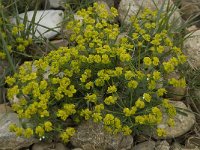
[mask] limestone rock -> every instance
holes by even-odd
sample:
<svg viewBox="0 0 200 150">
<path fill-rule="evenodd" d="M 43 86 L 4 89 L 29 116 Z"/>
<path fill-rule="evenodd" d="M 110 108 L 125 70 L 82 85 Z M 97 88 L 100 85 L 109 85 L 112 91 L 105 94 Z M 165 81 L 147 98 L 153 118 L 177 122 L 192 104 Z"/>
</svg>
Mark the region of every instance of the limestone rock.
<svg viewBox="0 0 200 150">
<path fill-rule="evenodd" d="M 163 11 L 167 11 L 168 4 L 167 1 L 163 0 L 156 1 L 150 0 L 121 0 L 120 4 L 118 9 L 120 22 L 125 24 L 129 24 L 130 22 L 130 17 L 137 14 L 139 10 L 145 8 L 149 8 L 150 10 L 154 10 L 161 9 L 164 3 Z M 182 21 L 181 18 L 180 14 L 178 10 L 178 9 L 171 15 L 170 20 L 171 22 L 176 21 L 176 25 L 180 25 Z M 172 1 L 170 0 L 169 0 L 170 6 L 174 5 Z"/>
<path fill-rule="evenodd" d="M 10 132 L 9 130 L 9 126 L 11 123 L 15 123 L 16 125 L 20 126 L 20 123 L 16 113 L 12 112 L 10 107 L 9 107 L 5 105 L 0 105 L 0 110 L 1 108 L 0 115 L 0 149 L 3 150 L 9 150 L 7 149 L 17 150 L 21 148 L 30 146 L 31 145 L 35 142 L 37 142 L 37 140 L 32 138 L 28 139 L 23 138 L 19 137 L 15 137 L 17 136 L 15 134 Z"/>
<path fill-rule="evenodd" d="M 194 33 L 190 34 L 190 36 L 190 37 L 185 40 L 184 43 L 184 50 L 186 57 L 187 55 L 188 62 L 193 69 L 197 69 L 200 68 L 200 30 L 195 31 Z M 189 35 L 185 35 L 187 36 L 185 37 L 189 36 Z"/>
<path fill-rule="evenodd" d="M 32 150 L 69 150 L 64 144 L 60 143 L 47 143 L 39 142 L 41 143 L 37 143 L 32 146 Z"/>
<path fill-rule="evenodd" d="M 66 0 L 49 0 L 50 8 L 64 8 L 64 6 L 66 2 Z"/>
<path fill-rule="evenodd" d="M 198 17 L 193 20 L 198 21 L 199 19 L 200 3 L 200 1 L 198 0 L 173 0 L 178 3 L 179 6 L 180 4 L 180 9 L 182 13 L 182 17 L 184 20 L 191 19 L 191 17 L 197 16 L 195 17 Z M 199 26 L 200 25 L 199 22 L 195 24 Z"/>
<path fill-rule="evenodd" d="M 172 98 L 174 100 L 179 101 L 183 99 L 186 93 L 186 88 L 178 87 L 171 87 L 167 88 L 167 97 Z M 173 72 L 171 73 L 165 77 L 166 79 L 167 80 L 172 78 L 179 79 L 181 78 L 180 74 L 177 72 Z"/>
<path fill-rule="evenodd" d="M 185 146 L 186 144 L 186 147 L 190 148 L 194 148 L 199 147 L 200 149 L 200 137 L 196 136 L 193 136 L 189 137 L 186 141 Z"/>
<path fill-rule="evenodd" d="M 107 3 L 107 4 L 110 8 L 113 7 L 114 7 L 114 0 L 94 0 L 98 2 L 100 1 L 104 1 L 103 2 Z"/>
<path fill-rule="evenodd" d="M 170 146 L 168 142 L 165 140 L 157 143 L 156 142 L 156 146 L 155 150 L 170 150 Z"/>
<path fill-rule="evenodd" d="M 59 10 L 45 10 L 41 11 L 37 11 L 36 15 L 34 20 L 33 20 L 35 24 L 34 27 L 35 27 L 34 30 L 36 30 L 29 36 L 32 36 L 32 34 L 37 38 L 42 37 L 49 39 L 55 36 L 60 32 L 61 28 L 60 26 L 63 19 L 64 14 L 63 11 Z M 28 11 L 27 14 L 28 21 L 32 21 L 34 15 L 34 11 Z M 19 14 L 20 22 L 22 23 L 24 19 L 25 15 L 25 13 L 21 13 L 23 14 Z M 12 23 L 16 23 L 16 19 L 14 18 L 12 18 L 11 21 Z"/>
<path fill-rule="evenodd" d="M 175 138 L 180 136 L 184 134 L 190 130 L 195 123 L 196 121 L 194 113 L 191 113 L 191 111 L 183 102 L 179 101 L 170 101 L 176 108 L 184 114 L 181 114 L 177 112 L 177 114 L 174 120 L 175 120 L 175 126 L 173 127 L 169 127 L 167 124 L 167 116 L 164 112 L 163 115 L 163 121 L 158 126 L 159 128 L 163 128 L 167 133 L 167 136 L 165 137 L 157 137 L 155 133 L 153 136 L 154 137 L 158 139 L 164 139 Z"/>
<path fill-rule="evenodd" d="M 77 131 L 73 137 L 71 138 L 71 142 L 73 146 L 81 148 L 84 150 L 102 150 L 111 149 L 120 150 L 124 148 L 125 149 L 130 149 L 133 143 L 133 139 L 132 136 L 125 136 L 121 134 L 113 135 L 108 134 L 103 128 L 103 124 L 95 123 L 91 121 L 89 121 L 82 123 L 77 129 Z"/>
<path fill-rule="evenodd" d="M 188 148 L 184 146 L 179 144 L 180 143 L 174 143 L 171 149 L 172 150 L 199 150 L 199 148 L 198 147 L 192 148 Z"/>
<path fill-rule="evenodd" d="M 155 144 L 157 144 L 153 141 L 147 141 L 142 143 L 135 145 L 137 146 L 134 146 L 132 150 L 154 150 L 155 148 Z"/>
</svg>

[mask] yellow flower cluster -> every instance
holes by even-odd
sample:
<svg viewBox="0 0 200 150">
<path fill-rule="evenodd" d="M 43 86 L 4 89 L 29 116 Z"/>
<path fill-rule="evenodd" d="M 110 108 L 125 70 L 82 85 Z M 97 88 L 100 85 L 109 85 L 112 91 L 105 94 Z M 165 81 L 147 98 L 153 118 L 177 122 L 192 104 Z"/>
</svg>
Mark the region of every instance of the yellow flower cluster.
<svg viewBox="0 0 200 150">
<path fill-rule="evenodd" d="M 25 29 L 24 24 L 19 24 L 14 26 L 10 28 L 10 26 L 6 28 L 8 29 L 5 32 L 5 27 L 8 24 L 7 20 L 4 19 L 5 22 L 4 23 L 5 26 L 3 28 L 0 22 L 0 29 L 2 32 L 2 37 L 5 42 L 6 45 L 3 44 L 2 45 L 0 49 L 0 59 L 6 59 L 6 51 L 10 53 L 14 52 L 12 51 L 17 51 L 21 53 L 24 53 L 27 47 L 32 44 L 32 39 L 24 36 L 25 34 L 23 33 Z M 8 33 L 11 36 L 7 36 Z M 4 47 L 2 46 L 4 45 Z M 10 38 L 11 37 L 13 38 Z"/>
<path fill-rule="evenodd" d="M 12 107 L 18 114 L 20 118 L 27 118 L 33 123 L 34 129 L 33 133 L 40 137 L 48 134 L 45 133 L 52 132 L 57 133 L 64 142 L 67 142 L 74 133 L 76 129 L 66 126 L 66 122 L 69 118 L 77 122 L 91 119 L 95 122 L 103 122 L 105 129 L 112 133 L 117 133 L 122 132 L 127 135 L 132 133 L 134 128 L 135 130 L 142 125 L 146 125 L 155 126 L 163 120 L 162 107 L 166 109 L 167 114 L 169 115 L 168 124 L 173 126 L 173 119 L 176 114 L 176 110 L 173 105 L 169 103 L 167 99 L 162 98 L 167 92 L 165 88 L 170 85 L 177 87 L 187 86 L 184 79 L 171 79 L 167 82 L 162 80 L 165 75 L 175 70 L 185 61 L 185 57 L 179 48 L 175 46 L 172 38 L 165 28 L 161 31 L 157 31 L 157 12 L 152 12 L 146 8 L 141 15 L 131 17 L 132 25 L 127 36 L 120 38 L 121 27 L 111 21 L 117 16 L 117 10 L 111 7 L 111 12 L 107 11 L 104 5 L 98 5 L 94 3 L 93 7 L 79 10 L 76 14 L 83 19 L 69 21 L 65 27 L 71 31 L 70 42 L 70 47 L 60 47 L 58 50 L 52 51 L 45 57 L 35 61 L 24 63 L 13 77 L 8 76 L 6 82 L 10 87 L 7 95 L 9 100 L 19 99 L 19 103 L 15 103 Z M 12 128 L 18 135 L 22 135 L 24 129 Z M 159 136 L 166 135 L 162 129 L 156 129 Z M 166 52 L 170 51 L 171 57 L 167 62 L 165 56 Z M 161 88 L 158 84 L 162 84 Z M 33 132 L 27 131 L 29 134 Z"/>
</svg>

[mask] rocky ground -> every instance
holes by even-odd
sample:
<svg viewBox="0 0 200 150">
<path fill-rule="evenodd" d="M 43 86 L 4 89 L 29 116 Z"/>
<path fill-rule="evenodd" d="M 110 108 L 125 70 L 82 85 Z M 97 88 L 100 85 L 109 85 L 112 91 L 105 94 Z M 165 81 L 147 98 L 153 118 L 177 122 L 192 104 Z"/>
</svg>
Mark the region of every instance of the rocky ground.
<svg viewBox="0 0 200 150">
<path fill-rule="evenodd" d="M 67 145 L 55 142 L 45 143 L 36 139 L 27 139 L 16 137 L 14 133 L 9 132 L 8 127 L 10 123 L 15 123 L 20 126 L 19 120 L 16 113 L 12 111 L 6 102 L 5 95 L 6 90 L 0 87 L 0 149 L 5 150 L 15 150 L 19 149 L 26 150 L 67 150 L 71 149 L 76 150 L 148 150 L 196 150 L 200 149 L 200 122 L 198 122 L 200 109 L 200 100 L 190 100 L 192 99 L 187 97 L 192 93 L 192 95 L 200 99 L 200 88 L 196 87 L 185 89 L 182 88 L 168 89 L 177 94 L 171 96 L 172 100 L 171 103 L 184 111 L 185 115 L 179 114 L 176 116 L 175 127 L 171 128 L 165 125 L 165 120 L 160 124 L 158 125 L 166 130 L 168 134 L 166 138 L 158 138 L 153 132 L 147 131 L 142 135 L 138 136 L 124 136 L 120 134 L 111 136 L 103 131 L 102 125 L 98 125 L 92 122 L 85 122 L 78 127 L 77 132 L 71 139 L 70 143 Z M 200 11 L 200 0 L 181 0 L 179 5 L 177 5 L 178 8 L 169 20 L 176 20 L 176 24 L 177 26 L 181 24 L 192 16 L 197 16 L 195 20 L 196 22 L 194 25 L 186 29 L 187 34 L 191 34 L 190 38 L 186 39 L 183 46 L 184 53 L 187 55 L 190 69 L 186 75 L 196 71 L 200 68 L 200 26 L 198 14 Z M 48 10 L 39 10 L 35 19 L 36 23 L 43 14 L 44 16 L 40 24 L 49 28 L 56 28 L 52 31 L 47 31 L 47 29 L 42 27 L 38 28 L 39 31 L 35 33 L 36 38 L 42 36 L 50 40 L 44 46 L 47 52 L 53 49 L 49 44 L 52 44 L 56 48 L 62 46 L 68 46 L 67 37 L 61 36 L 64 31 L 59 27 L 56 26 L 63 21 L 63 4 L 66 0 L 49 0 L 48 5 Z M 114 6 L 118 8 L 119 16 L 119 22 L 128 24 L 130 16 L 137 12 L 141 6 L 149 8 L 153 10 L 156 8 L 153 2 L 149 1 L 133 0 L 123 0 L 119 1 L 109 0 L 105 0 L 100 2 L 107 4 L 109 10 L 109 7 Z M 8 62 L 0 62 L 0 74 L 3 74 L 7 67 Z M 161 7 L 164 0 L 160 0 L 156 3 L 158 8 Z M 31 18 L 34 12 L 28 11 L 28 17 Z M 171 4 L 177 4 L 178 0 L 174 0 L 170 2 Z M 176 73 L 171 75 L 176 77 L 180 75 Z M 198 73 L 194 80 L 199 80 Z M 23 13 L 19 15 L 23 18 L 24 14 Z M 165 5 L 163 9 L 168 9 Z M 14 17 L 11 22 L 15 22 Z"/>
</svg>

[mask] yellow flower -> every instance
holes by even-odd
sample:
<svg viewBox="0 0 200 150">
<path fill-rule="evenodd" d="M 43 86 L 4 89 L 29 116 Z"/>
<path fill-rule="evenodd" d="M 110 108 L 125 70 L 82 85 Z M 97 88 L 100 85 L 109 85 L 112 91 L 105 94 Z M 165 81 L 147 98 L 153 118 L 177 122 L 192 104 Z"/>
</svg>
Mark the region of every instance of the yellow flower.
<svg viewBox="0 0 200 150">
<path fill-rule="evenodd" d="M 84 120 L 89 120 L 92 113 L 88 108 L 86 109 L 81 110 L 80 116 L 82 116 L 86 119 Z"/>
<path fill-rule="evenodd" d="M 66 143 L 70 140 L 68 139 L 75 134 L 75 129 L 71 127 L 68 127 L 65 131 L 60 134 L 60 137 L 64 143 Z"/>
<path fill-rule="evenodd" d="M 156 92 L 159 97 L 162 96 L 167 93 L 166 89 L 165 88 L 161 88 L 156 91 L 158 92 Z"/>
<path fill-rule="evenodd" d="M 46 80 L 42 80 L 40 83 L 40 88 L 41 90 L 45 90 L 47 88 L 47 84 L 48 85 Z"/>
<path fill-rule="evenodd" d="M 104 109 L 104 105 L 102 104 L 98 104 L 100 105 L 96 105 L 95 108 L 95 112 L 101 113 L 100 112 Z"/>
<path fill-rule="evenodd" d="M 130 135 L 132 133 L 132 129 L 131 131 L 130 127 L 126 126 L 124 126 L 123 125 L 122 130 L 125 136 L 126 135 Z"/>
<path fill-rule="evenodd" d="M 98 77 L 95 81 L 95 85 L 101 87 L 99 86 L 104 86 L 105 82 L 103 79 L 98 79 Z"/>
<path fill-rule="evenodd" d="M 17 47 L 17 50 L 21 52 L 25 51 L 25 46 L 21 44 L 20 43 Z"/>
<path fill-rule="evenodd" d="M 138 84 L 138 82 L 134 80 L 132 80 L 128 82 L 128 87 L 133 89 L 137 88 Z"/>
<path fill-rule="evenodd" d="M 0 51 L 0 59 L 5 59 L 6 58 L 6 54 L 5 53 Z"/>
<path fill-rule="evenodd" d="M 94 83 L 90 81 L 91 82 L 86 83 L 85 88 L 89 90 L 90 89 L 94 87 Z"/>
<path fill-rule="evenodd" d="M 92 102 L 96 103 L 97 99 L 97 95 L 95 94 L 91 94 L 91 95 L 87 93 L 87 95 L 83 98 L 86 100 L 88 101 L 86 102 Z"/>
<path fill-rule="evenodd" d="M 15 132 L 17 127 L 15 123 L 14 125 L 13 123 L 9 125 L 9 131 L 14 132 Z"/>
<path fill-rule="evenodd" d="M 131 71 L 126 71 L 125 74 L 125 79 L 128 80 L 129 80 L 133 77 L 135 77 L 135 74 Z"/>
<path fill-rule="evenodd" d="M 121 67 L 115 67 L 115 75 L 118 76 L 122 75 L 123 68 Z"/>
<path fill-rule="evenodd" d="M 101 113 L 93 113 L 92 115 L 94 123 L 95 122 L 100 122 L 102 119 Z"/>
<path fill-rule="evenodd" d="M 167 124 L 171 127 L 172 127 L 176 124 L 175 123 L 174 119 L 170 118 L 169 118 L 167 122 Z"/>
<path fill-rule="evenodd" d="M 138 39 L 139 35 L 138 33 L 134 33 L 133 32 L 132 37 L 134 40 Z"/>
<path fill-rule="evenodd" d="M 64 122 L 68 117 L 68 113 L 67 115 L 66 111 L 62 110 L 58 110 L 57 115 L 57 117 L 60 117 Z"/>
<path fill-rule="evenodd" d="M 139 98 L 135 103 L 135 105 L 136 107 L 141 109 L 145 107 L 145 103 Z"/>
<path fill-rule="evenodd" d="M 178 58 L 178 60 L 180 64 L 184 64 L 186 62 L 187 58 L 185 55 L 179 55 Z"/>
<path fill-rule="evenodd" d="M 106 115 L 103 120 L 104 124 L 107 125 L 113 125 L 114 123 L 114 119 L 115 117 L 111 114 L 106 114 Z"/>
<path fill-rule="evenodd" d="M 44 127 L 45 131 L 49 132 L 53 130 L 52 125 L 53 124 L 49 121 L 48 121 L 44 123 Z"/>
<path fill-rule="evenodd" d="M 131 60 L 131 58 L 130 54 L 122 54 L 124 53 L 120 54 L 120 60 L 123 62 L 127 61 L 125 62 L 127 62 Z"/>
<path fill-rule="evenodd" d="M 116 8 L 112 7 L 111 6 L 111 10 L 110 10 L 113 16 L 114 17 L 118 16 L 118 12 Z"/>
<path fill-rule="evenodd" d="M 23 128 L 17 127 L 16 126 L 15 132 L 17 136 L 22 136 L 23 134 Z"/>
<path fill-rule="evenodd" d="M 143 61 L 145 65 L 149 66 L 153 63 L 152 62 L 151 58 L 148 57 L 144 57 Z"/>
<path fill-rule="evenodd" d="M 102 57 L 102 62 L 103 64 L 107 64 L 110 63 L 110 59 L 108 55 L 107 54 L 103 54 Z"/>
<path fill-rule="evenodd" d="M 145 122 L 145 118 L 142 116 L 136 116 L 135 118 L 135 122 L 139 124 L 144 124 Z"/>
<path fill-rule="evenodd" d="M 111 86 L 109 86 L 107 90 L 107 93 L 113 93 L 117 91 L 117 89 L 115 85 Z"/>
<path fill-rule="evenodd" d="M 163 62 L 164 70 L 168 73 L 173 72 L 175 68 L 174 65 L 169 62 Z"/>
<path fill-rule="evenodd" d="M 25 129 L 25 130 L 23 134 L 24 134 L 24 137 L 29 138 L 33 135 L 33 129 L 29 128 Z"/>
<path fill-rule="evenodd" d="M 164 47 L 162 46 L 158 46 L 157 48 L 157 52 L 160 53 L 162 53 L 164 51 Z"/>
<path fill-rule="evenodd" d="M 41 126 L 37 126 L 35 129 L 35 133 L 40 137 L 44 136 L 44 130 Z"/>
<path fill-rule="evenodd" d="M 110 97 L 106 97 L 104 101 L 105 104 L 110 105 L 115 104 L 117 99 L 117 97 L 113 96 L 108 96 Z"/>
<path fill-rule="evenodd" d="M 154 71 L 153 74 L 153 79 L 156 80 L 160 80 L 161 76 L 161 73 L 158 71 Z"/>
<path fill-rule="evenodd" d="M 131 116 L 131 112 L 129 108 L 125 108 L 124 107 L 123 112 L 125 115 L 125 116 L 129 117 L 127 116 Z"/>
<path fill-rule="evenodd" d="M 156 132 L 157 130 L 157 135 L 160 137 L 165 137 L 166 135 L 166 131 L 165 130 L 161 128 L 157 128 Z"/>
<path fill-rule="evenodd" d="M 152 97 L 151 96 L 150 94 L 146 93 L 143 94 L 143 99 L 148 102 L 150 102 Z"/>
<path fill-rule="evenodd" d="M 7 75 L 6 80 L 5 82 L 10 86 L 12 86 L 16 81 L 16 79 L 12 77 L 8 76 Z"/>
</svg>

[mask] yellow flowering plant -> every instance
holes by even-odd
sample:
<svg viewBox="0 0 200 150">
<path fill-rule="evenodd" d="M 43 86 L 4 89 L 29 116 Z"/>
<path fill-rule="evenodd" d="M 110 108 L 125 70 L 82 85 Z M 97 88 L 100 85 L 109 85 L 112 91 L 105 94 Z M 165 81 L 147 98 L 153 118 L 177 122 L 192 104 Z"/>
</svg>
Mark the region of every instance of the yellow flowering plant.
<svg viewBox="0 0 200 150">
<path fill-rule="evenodd" d="M 36 136 L 40 138 L 52 139 L 58 136 L 64 142 L 68 142 L 75 132 L 75 127 L 74 125 L 90 119 L 97 123 L 103 123 L 106 131 L 114 134 L 122 132 L 126 135 L 141 131 L 141 127 L 149 126 L 154 127 L 162 121 L 163 112 L 167 112 L 169 119 L 168 124 L 173 126 L 173 119 L 176 114 L 176 110 L 166 97 L 164 97 L 167 92 L 166 89 L 168 86 L 185 87 L 186 83 L 184 78 L 176 79 L 172 78 L 167 81 L 163 78 L 165 74 L 170 74 L 186 61 L 186 58 L 178 46 L 173 43 L 173 34 L 168 32 L 169 25 L 164 28 L 163 24 L 168 22 L 162 21 L 162 30 L 158 29 L 161 25 L 157 17 L 157 11 L 152 11 L 148 9 L 143 10 L 140 15 L 131 17 L 132 23 L 126 31 L 127 35 L 121 36 L 122 31 L 119 25 L 113 22 L 118 13 L 114 7 L 108 12 L 105 6 L 94 3 L 93 6 L 77 11 L 76 15 L 80 16 L 80 20 L 73 19 L 67 23 L 66 28 L 71 31 L 69 47 L 61 47 L 57 50 L 51 51 L 46 57 L 30 62 L 25 62 L 13 76 L 8 76 L 6 82 L 9 86 L 7 97 L 12 104 L 12 109 L 18 113 L 19 118 L 24 119 L 31 123 L 31 127 L 25 126 L 20 128 L 15 125 L 11 125 L 10 129 L 18 135 L 27 137 Z M 166 134 L 163 129 L 157 128 L 158 137 Z M 69 127 L 67 122 L 70 118 L 75 124 Z M 158 18 L 162 20 L 162 15 Z M 169 53 L 171 58 L 168 59 Z"/>
</svg>

